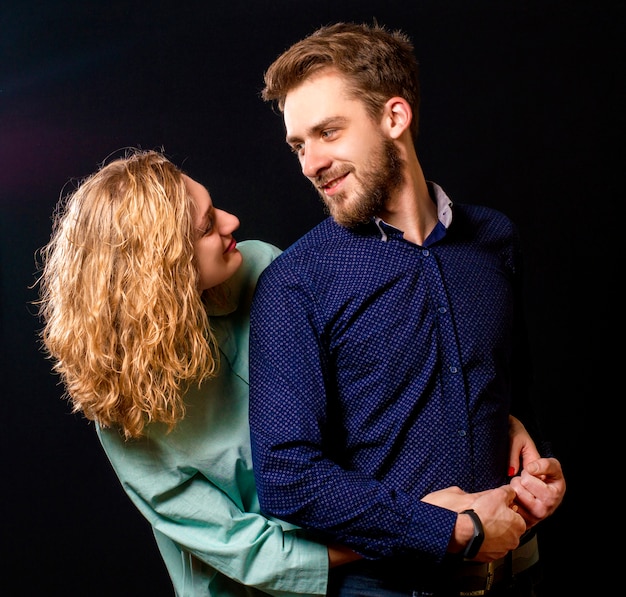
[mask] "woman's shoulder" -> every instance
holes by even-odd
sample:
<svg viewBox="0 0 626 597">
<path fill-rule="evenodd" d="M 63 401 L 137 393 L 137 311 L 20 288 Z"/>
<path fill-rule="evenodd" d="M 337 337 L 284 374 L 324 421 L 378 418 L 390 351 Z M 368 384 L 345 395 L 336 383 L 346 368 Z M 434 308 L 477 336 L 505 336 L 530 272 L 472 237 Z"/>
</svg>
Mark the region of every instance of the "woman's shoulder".
<svg viewBox="0 0 626 597">
<path fill-rule="evenodd" d="M 265 241 L 254 239 L 241 241 L 237 245 L 237 247 L 248 261 L 253 261 L 265 266 L 275 259 L 278 255 L 282 254 L 282 250 L 270 243 Z"/>
<path fill-rule="evenodd" d="M 259 240 L 246 240 L 238 243 L 237 248 L 241 252 L 243 259 L 242 264 L 235 274 L 225 283 L 228 290 L 228 296 L 233 300 L 235 305 L 248 307 L 259 277 L 265 268 L 280 255 L 282 251 L 278 248 L 270 243 Z"/>
</svg>

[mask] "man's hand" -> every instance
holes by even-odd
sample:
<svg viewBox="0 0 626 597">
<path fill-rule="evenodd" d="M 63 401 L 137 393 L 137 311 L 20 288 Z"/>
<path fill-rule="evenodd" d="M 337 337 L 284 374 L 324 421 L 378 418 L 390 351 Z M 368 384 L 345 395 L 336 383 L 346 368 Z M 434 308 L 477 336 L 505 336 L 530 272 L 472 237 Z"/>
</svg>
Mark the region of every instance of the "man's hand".
<svg viewBox="0 0 626 597">
<path fill-rule="evenodd" d="M 514 502 L 516 494 L 509 484 L 487 492 L 483 492 L 473 503 L 471 507 L 481 519 L 485 536 L 482 546 L 474 560 L 482 562 L 489 562 L 504 556 L 511 550 L 516 548 L 519 544 L 520 538 L 527 528 L 524 519 L 517 512 Z"/>
<path fill-rule="evenodd" d="M 518 546 L 521 535 L 526 531 L 526 525 L 523 518 L 517 512 L 518 506 L 514 504 L 516 493 L 509 484 L 495 489 L 474 493 L 467 493 L 456 487 L 451 487 L 430 493 L 424 497 L 422 501 L 456 511 L 459 515 L 447 550 L 452 553 L 459 553 L 465 548 L 473 533 L 473 524 L 469 516 L 460 513 L 467 509 L 473 509 L 481 520 L 485 536 L 482 546 L 474 559 L 483 562 L 488 562 L 499 558 Z"/>
</svg>

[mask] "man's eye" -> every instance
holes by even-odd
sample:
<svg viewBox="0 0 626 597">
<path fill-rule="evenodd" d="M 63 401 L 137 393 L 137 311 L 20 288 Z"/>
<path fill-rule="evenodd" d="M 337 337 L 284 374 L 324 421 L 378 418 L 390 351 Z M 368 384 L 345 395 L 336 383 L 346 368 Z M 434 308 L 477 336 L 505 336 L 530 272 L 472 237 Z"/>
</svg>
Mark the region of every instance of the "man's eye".
<svg viewBox="0 0 626 597">
<path fill-rule="evenodd" d="M 297 144 L 295 144 L 290 146 L 291 151 L 295 154 L 300 154 L 303 149 L 304 145 L 301 143 Z"/>
</svg>

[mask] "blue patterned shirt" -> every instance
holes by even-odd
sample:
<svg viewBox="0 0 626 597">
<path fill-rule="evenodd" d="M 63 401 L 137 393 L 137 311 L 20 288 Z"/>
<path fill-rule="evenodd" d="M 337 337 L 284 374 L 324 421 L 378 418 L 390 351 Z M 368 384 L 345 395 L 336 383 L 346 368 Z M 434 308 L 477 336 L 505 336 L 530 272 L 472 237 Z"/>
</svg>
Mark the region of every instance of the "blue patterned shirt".
<svg viewBox="0 0 626 597">
<path fill-rule="evenodd" d="M 379 220 L 350 231 L 328 218 L 290 247 L 265 270 L 258 283 L 251 315 L 250 419 L 255 476 L 262 508 L 268 514 L 327 534 L 368 557 L 416 555 L 441 562 L 455 525 L 457 513 L 419 501 L 426 493 L 454 485 L 473 492 L 507 483 L 508 455 L 508 417 L 526 386 L 513 365 L 526 369 L 526 359 L 515 356 L 521 324 L 520 248 L 516 231 L 509 218 L 491 208 L 452 204 L 441 188 L 430 182 L 430 194 L 438 204 L 439 223 L 421 247 L 404 239 L 402 232 Z"/>
</svg>

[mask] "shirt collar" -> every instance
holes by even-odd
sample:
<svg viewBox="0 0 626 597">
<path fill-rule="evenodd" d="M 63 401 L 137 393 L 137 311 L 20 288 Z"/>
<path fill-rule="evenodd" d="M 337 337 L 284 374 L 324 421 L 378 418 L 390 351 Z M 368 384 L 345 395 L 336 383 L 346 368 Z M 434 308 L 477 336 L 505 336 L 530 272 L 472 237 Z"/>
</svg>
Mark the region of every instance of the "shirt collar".
<svg viewBox="0 0 626 597">
<path fill-rule="evenodd" d="M 437 205 L 438 218 L 445 228 L 448 229 L 452 221 L 452 209 L 453 204 L 445 192 L 440 186 L 433 182 L 427 182 L 429 193 Z"/>
</svg>

